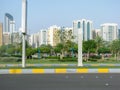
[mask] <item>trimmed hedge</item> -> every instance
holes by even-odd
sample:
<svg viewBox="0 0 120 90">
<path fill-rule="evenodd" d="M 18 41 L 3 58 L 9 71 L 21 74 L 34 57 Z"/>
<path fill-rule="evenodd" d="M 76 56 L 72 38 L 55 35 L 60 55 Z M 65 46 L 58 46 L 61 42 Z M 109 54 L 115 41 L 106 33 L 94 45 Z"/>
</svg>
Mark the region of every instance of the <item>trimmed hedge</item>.
<svg viewBox="0 0 120 90">
<path fill-rule="evenodd" d="M 89 57 L 92 59 L 101 59 L 101 56 L 99 54 L 98 56 L 94 55 Z"/>
<path fill-rule="evenodd" d="M 59 57 L 54 56 L 51 56 L 47 57 L 43 57 L 46 59 L 59 59 Z"/>
<path fill-rule="evenodd" d="M 61 60 L 59 60 L 64 62 L 71 61 L 75 61 L 76 63 L 77 59 L 76 57 L 72 58 L 74 57 L 65 57 Z"/>
<path fill-rule="evenodd" d="M 13 57 L 17 57 L 21 58 L 23 56 L 21 55 L 10 55 Z"/>
</svg>

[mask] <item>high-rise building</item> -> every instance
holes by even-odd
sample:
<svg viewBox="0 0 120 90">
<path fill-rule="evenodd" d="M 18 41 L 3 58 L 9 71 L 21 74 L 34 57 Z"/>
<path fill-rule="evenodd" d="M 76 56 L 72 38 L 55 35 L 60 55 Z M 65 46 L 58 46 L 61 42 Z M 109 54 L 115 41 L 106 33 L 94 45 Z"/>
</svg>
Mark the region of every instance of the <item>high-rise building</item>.
<svg viewBox="0 0 120 90">
<path fill-rule="evenodd" d="M 58 27 L 55 25 L 53 26 L 52 26 L 48 29 L 47 34 L 47 40 L 48 44 L 52 45 L 50 46 L 56 46 L 59 42 L 60 44 L 60 39 L 58 33 L 58 32 L 60 29 L 60 27 Z"/>
<path fill-rule="evenodd" d="M 0 46 L 4 45 L 3 44 L 3 26 L 1 22 L 0 24 Z"/>
<path fill-rule="evenodd" d="M 15 43 L 21 43 L 21 37 L 19 32 L 13 32 L 12 35 L 12 39 L 13 37 L 12 42 Z"/>
<path fill-rule="evenodd" d="M 4 32 L 6 32 L 13 33 L 11 32 L 15 31 L 15 22 L 13 18 L 13 16 L 8 13 L 6 13 L 5 16 L 5 27 Z"/>
<path fill-rule="evenodd" d="M 73 41 L 73 29 L 71 28 L 65 27 L 64 30 L 65 30 L 64 34 L 66 35 L 66 40 Z"/>
<path fill-rule="evenodd" d="M 39 45 L 39 33 L 34 33 L 36 34 L 32 34 L 30 37 L 30 43 L 29 41 L 30 45 L 34 48 L 37 48 Z"/>
<path fill-rule="evenodd" d="M 3 44 L 6 45 L 11 44 L 11 42 L 10 33 L 7 32 L 3 32 Z"/>
<path fill-rule="evenodd" d="M 47 30 L 40 30 L 39 35 L 40 33 L 39 38 L 39 46 L 43 44 L 47 45 Z"/>
<path fill-rule="evenodd" d="M 84 19 L 81 20 L 73 21 L 73 35 L 75 38 L 75 40 L 73 41 L 78 42 L 78 29 L 80 29 L 80 27 L 83 33 L 83 38 L 81 38 L 85 41 L 93 39 L 92 38 L 92 33 L 93 25 L 92 21 Z"/>
<path fill-rule="evenodd" d="M 72 28 L 66 28 L 58 27 L 55 25 L 53 26 L 51 26 L 47 29 L 40 30 L 39 32 L 31 35 L 29 39 L 29 42 L 32 47 L 36 48 L 42 45 L 43 43 L 45 45 L 50 44 L 51 46 L 55 46 L 62 41 L 60 39 L 59 31 L 61 31 L 66 35 L 66 39 L 64 40 L 70 40 L 72 36 L 72 32 Z M 69 36 L 70 34 L 71 36 Z"/>
<path fill-rule="evenodd" d="M 103 40 L 108 41 L 112 41 L 116 39 L 118 39 L 118 25 L 115 23 L 104 23 L 106 24 L 102 24 L 101 27 L 101 35 L 103 39 Z"/>
<path fill-rule="evenodd" d="M 118 29 L 118 37 L 120 40 L 120 29 Z"/>
<path fill-rule="evenodd" d="M 94 29 L 92 32 L 92 39 L 94 39 L 98 36 L 101 37 L 101 29 Z"/>
<path fill-rule="evenodd" d="M 36 48 L 43 44 L 47 45 L 47 30 L 40 30 L 40 32 L 36 33 L 31 35 L 29 39 L 31 40 L 29 42 L 32 47 Z"/>
<path fill-rule="evenodd" d="M 5 34 L 3 40 L 5 40 L 6 43 L 11 44 L 13 43 L 14 38 L 13 38 L 13 35 L 15 31 L 15 21 L 14 21 L 13 16 L 8 13 L 5 14 L 5 23 L 4 26 L 5 26 L 5 28 L 4 31 L 3 31 L 4 33 L 3 34 Z M 9 36 L 9 38 L 6 38 L 5 36 L 7 35 L 7 37 Z M 6 40 L 6 39 L 9 39 L 9 40 Z M 6 41 L 9 41 L 9 42 L 6 42 Z M 4 38 L 5 38 L 5 39 Z"/>
</svg>

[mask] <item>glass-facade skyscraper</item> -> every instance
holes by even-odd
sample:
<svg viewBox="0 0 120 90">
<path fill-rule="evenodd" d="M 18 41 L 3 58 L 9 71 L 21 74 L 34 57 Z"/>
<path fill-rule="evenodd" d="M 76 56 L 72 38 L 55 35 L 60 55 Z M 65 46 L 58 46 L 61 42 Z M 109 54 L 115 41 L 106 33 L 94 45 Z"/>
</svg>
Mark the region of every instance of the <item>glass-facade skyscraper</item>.
<svg viewBox="0 0 120 90">
<path fill-rule="evenodd" d="M 15 31 L 15 23 L 13 17 L 13 16 L 8 13 L 6 13 L 5 16 L 5 27 L 4 32 L 8 32 L 11 33 L 11 32 Z"/>
<path fill-rule="evenodd" d="M 0 23 L 0 46 L 4 45 L 3 44 L 3 25 L 4 24 Z"/>
<path fill-rule="evenodd" d="M 15 22 L 12 15 L 8 13 L 5 13 L 5 19 L 4 17 L 5 22 L 4 23 L 4 28 L 3 33 L 4 39 L 3 37 L 4 43 L 5 45 L 10 44 L 14 43 L 13 42 L 14 37 L 13 39 L 13 34 L 15 31 Z"/>
<path fill-rule="evenodd" d="M 118 37 L 120 40 L 120 29 L 118 29 Z"/>
<path fill-rule="evenodd" d="M 75 37 L 74 41 L 77 42 L 78 42 L 78 29 L 80 29 L 80 27 L 83 33 L 83 38 L 81 38 L 85 41 L 93 39 L 92 38 L 92 33 L 93 25 L 92 21 L 84 19 L 80 20 L 78 20 L 73 22 L 73 36 Z"/>
</svg>

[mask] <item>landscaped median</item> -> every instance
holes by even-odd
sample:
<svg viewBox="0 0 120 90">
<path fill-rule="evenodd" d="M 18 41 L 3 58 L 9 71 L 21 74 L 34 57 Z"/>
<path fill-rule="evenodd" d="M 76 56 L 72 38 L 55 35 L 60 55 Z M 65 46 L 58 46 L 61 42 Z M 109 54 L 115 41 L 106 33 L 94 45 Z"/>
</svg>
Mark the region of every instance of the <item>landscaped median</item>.
<svg viewBox="0 0 120 90">
<path fill-rule="evenodd" d="M 119 68 L 117 69 L 109 68 L 105 68 L 91 69 L 85 68 L 71 69 L 61 68 L 63 69 L 57 68 L 55 69 L 0 69 L 0 74 L 51 74 L 49 73 L 53 74 L 51 73 L 55 74 L 53 73 L 58 74 L 73 73 L 82 73 L 80 74 L 85 73 L 120 73 L 120 69 Z"/>
</svg>

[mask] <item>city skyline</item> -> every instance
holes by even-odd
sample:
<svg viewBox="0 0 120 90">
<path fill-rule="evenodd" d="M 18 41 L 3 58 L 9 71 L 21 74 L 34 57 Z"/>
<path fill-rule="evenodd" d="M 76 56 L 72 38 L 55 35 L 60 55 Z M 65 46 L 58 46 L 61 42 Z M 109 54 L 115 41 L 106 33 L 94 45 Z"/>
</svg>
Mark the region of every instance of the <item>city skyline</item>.
<svg viewBox="0 0 120 90">
<path fill-rule="evenodd" d="M 90 0 L 92 1 L 86 0 L 63 0 L 58 1 L 54 0 L 38 0 L 34 1 L 32 0 L 28 0 L 28 29 L 30 33 L 34 33 L 39 31 L 40 29 L 44 29 L 49 27 L 50 26 L 55 25 L 68 27 L 72 27 L 72 22 L 75 20 L 79 20 L 84 18 L 93 21 L 93 27 L 96 28 L 100 28 L 100 25 L 103 23 L 117 23 L 119 27 L 120 23 L 120 18 L 119 5 L 120 1 L 119 0 L 113 1 L 115 0 L 104 0 L 106 1 L 100 0 Z M 4 17 L 5 13 L 9 13 L 13 16 L 16 23 L 16 29 L 18 30 L 21 26 L 21 14 L 22 0 L 1 0 L 0 7 L 0 23 L 1 21 L 4 25 Z"/>
</svg>

